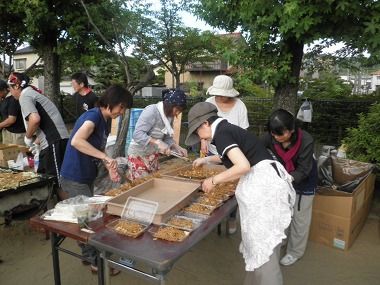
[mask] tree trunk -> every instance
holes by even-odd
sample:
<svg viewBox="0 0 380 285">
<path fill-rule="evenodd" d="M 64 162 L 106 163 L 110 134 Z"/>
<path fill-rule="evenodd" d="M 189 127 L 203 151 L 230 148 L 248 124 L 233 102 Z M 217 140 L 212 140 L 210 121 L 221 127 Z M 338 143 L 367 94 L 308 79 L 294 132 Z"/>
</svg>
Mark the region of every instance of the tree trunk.
<svg viewBox="0 0 380 285">
<path fill-rule="evenodd" d="M 125 149 L 128 131 L 129 129 L 130 113 L 130 109 L 126 109 L 126 110 L 119 124 L 117 138 L 115 145 L 115 148 L 113 153 L 112 158 L 120 157 L 124 157 L 125 155 Z"/>
<path fill-rule="evenodd" d="M 292 53 L 292 58 L 291 67 L 289 80 L 286 83 L 280 84 L 275 88 L 274 103 L 274 110 L 281 108 L 287 110 L 295 115 L 297 104 L 297 93 L 298 89 L 299 77 L 302 61 L 304 44 L 300 43 L 294 38 L 290 38 L 285 41 L 286 47 L 286 53 Z"/>
<path fill-rule="evenodd" d="M 56 44 L 52 43 L 46 43 L 43 49 L 44 53 L 43 55 L 44 65 L 44 95 L 48 97 L 58 108 L 59 105 L 60 85 L 59 62 L 59 58 L 58 54 L 54 52 L 55 48 L 56 48 Z"/>
</svg>

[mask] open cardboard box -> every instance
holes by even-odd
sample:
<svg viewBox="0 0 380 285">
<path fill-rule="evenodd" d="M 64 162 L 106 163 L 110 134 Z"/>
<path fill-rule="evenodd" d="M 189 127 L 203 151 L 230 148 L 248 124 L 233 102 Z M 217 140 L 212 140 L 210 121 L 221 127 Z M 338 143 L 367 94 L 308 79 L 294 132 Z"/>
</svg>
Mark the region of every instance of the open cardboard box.
<svg viewBox="0 0 380 285">
<path fill-rule="evenodd" d="M 157 225 L 161 224 L 165 218 L 175 214 L 181 210 L 185 206 L 196 196 L 200 185 L 198 182 L 182 181 L 178 181 L 160 178 L 153 178 L 107 201 L 107 212 L 114 215 L 121 216 L 123 209 L 128 197 L 136 197 L 142 199 L 153 201 L 158 203 L 158 208 L 153 219 L 153 223 Z"/>
<path fill-rule="evenodd" d="M 333 248 L 348 251 L 358 236 L 367 219 L 371 204 L 376 176 L 375 174 L 371 173 L 371 164 L 345 159 L 340 159 L 334 158 L 336 165 L 334 165 L 332 170 L 333 174 L 334 182 L 339 181 L 339 184 L 343 184 L 349 181 L 363 178 L 358 186 L 354 189 L 353 193 L 338 191 L 330 187 L 320 187 L 318 192 L 313 201 L 313 205 L 312 220 L 310 228 L 309 240 L 327 245 Z M 354 164 L 354 167 L 349 166 Z"/>
<path fill-rule="evenodd" d="M 205 179 L 190 178 L 184 177 L 179 177 L 178 175 L 187 171 L 191 171 L 194 167 L 192 165 L 188 165 L 171 171 L 166 172 L 161 175 L 163 178 L 179 180 L 186 181 L 191 181 L 195 182 L 196 181 L 200 186 L 201 182 Z M 213 171 L 219 173 L 226 170 L 226 167 L 222 165 L 209 164 L 205 164 L 202 166 L 205 171 Z"/>
</svg>

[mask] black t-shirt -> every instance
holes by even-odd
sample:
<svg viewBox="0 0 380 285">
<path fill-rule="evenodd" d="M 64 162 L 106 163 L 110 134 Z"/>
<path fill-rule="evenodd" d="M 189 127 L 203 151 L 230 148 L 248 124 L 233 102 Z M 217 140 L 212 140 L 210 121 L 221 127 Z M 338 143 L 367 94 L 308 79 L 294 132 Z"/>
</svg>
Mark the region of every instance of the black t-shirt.
<svg viewBox="0 0 380 285">
<path fill-rule="evenodd" d="M 26 132 L 24 122 L 22 117 L 20 103 L 12 96 L 8 96 L 1 101 L 1 105 L 0 109 L 3 120 L 5 120 L 10 116 L 14 116 L 16 117 L 16 121 L 11 126 L 4 128 L 10 132 L 15 133 L 24 133 Z"/>
<path fill-rule="evenodd" d="M 98 100 L 98 98 L 95 94 L 94 92 L 90 91 L 89 93 L 83 96 L 78 93 L 79 92 L 74 93 L 73 98 L 75 103 L 76 111 L 76 118 L 78 118 L 85 112 L 95 107 Z"/>
<path fill-rule="evenodd" d="M 251 167 L 263 160 L 272 159 L 271 155 L 269 153 L 266 148 L 255 135 L 237 126 L 230 123 L 226 120 L 222 120 L 217 126 L 214 135 L 212 143 L 216 146 L 219 155 L 220 155 L 223 165 L 228 168 L 232 168 L 233 164 L 227 155 L 228 151 L 235 147 L 239 147 L 250 163 Z"/>
</svg>

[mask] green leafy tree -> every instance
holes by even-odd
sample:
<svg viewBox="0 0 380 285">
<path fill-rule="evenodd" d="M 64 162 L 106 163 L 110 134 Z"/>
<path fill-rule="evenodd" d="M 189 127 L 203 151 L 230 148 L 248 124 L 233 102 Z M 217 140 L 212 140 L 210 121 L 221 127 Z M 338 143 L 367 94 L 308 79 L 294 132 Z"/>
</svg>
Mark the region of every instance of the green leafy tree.
<svg viewBox="0 0 380 285">
<path fill-rule="evenodd" d="M 315 79 L 312 79 L 308 82 L 306 82 L 307 88 L 302 95 L 301 98 L 324 99 L 346 99 L 352 97 L 351 93 L 353 89 L 353 84 L 348 84 L 337 75 L 331 74 L 327 74 Z"/>
<path fill-rule="evenodd" d="M 49 97 L 54 103 L 58 104 L 59 93 L 59 87 L 62 71 L 62 56 L 70 54 L 77 59 L 83 54 L 88 54 L 99 48 L 99 42 L 90 31 L 87 18 L 81 11 L 81 4 L 74 0 L 60 1 L 61 0 L 53 1 L 43 0 L 39 1 L 29 0 L 23 0 L 17 1 L 11 0 L 5 3 L 7 11 L 12 17 L 12 25 L 20 29 L 9 29 L 9 38 L 15 39 L 26 40 L 41 57 L 44 64 L 43 69 L 45 95 Z M 93 3 L 98 3 L 99 10 L 103 1 L 90 0 Z M 4 28 L 6 22 L 1 21 L 0 27 Z M 8 55 L 12 56 L 14 50 L 10 50 Z M 103 15 L 107 15 L 106 11 L 103 7 Z M 25 30 L 20 31 L 21 27 Z"/>
<path fill-rule="evenodd" d="M 243 33 L 248 45 L 242 45 L 231 57 L 231 62 L 240 66 L 254 78 L 271 85 L 275 88 L 274 108 L 282 107 L 295 113 L 297 102 L 297 94 L 301 65 L 305 46 L 319 40 L 319 44 L 314 48 L 319 52 L 325 47 L 341 42 L 346 43 L 345 50 L 351 54 L 362 54 L 363 50 L 368 50 L 374 58 L 379 56 L 380 36 L 380 2 L 372 0 L 354 1 L 333 1 L 329 0 L 313 1 L 290 0 L 286 1 L 230 0 L 200 0 L 193 6 L 198 15 L 211 25 L 231 32 L 240 29 Z"/>
<path fill-rule="evenodd" d="M 11 55 L 21 46 L 24 41 L 26 37 L 26 28 L 22 21 L 20 15 L 12 13 L 12 7 L 8 1 L 2 1 L 0 4 L 0 17 L 1 21 L 0 28 L 0 54 L 2 55 L 1 70 L 1 74 L 3 78 L 7 78 L 9 74 L 7 74 L 5 68 L 5 64 L 11 65 L 11 57 L 8 56 Z M 7 63 L 7 56 L 9 60 Z"/>
<path fill-rule="evenodd" d="M 134 53 L 135 56 L 143 58 L 150 62 L 158 61 L 160 65 L 164 66 L 175 78 L 175 84 L 178 89 L 181 85 L 180 77 L 185 71 L 186 64 L 198 62 L 202 63 L 214 61 L 218 55 L 215 46 L 215 42 L 222 40 L 215 37 L 213 33 L 208 31 L 202 32 L 198 29 L 185 27 L 181 19 L 179 12 L 186 8 L 173 0 L 160 0 L 161 5 L 161 9 L 156 11 L 151 12 L 150 30 L 145 27 L 144 32 L 141 32 L 140 37 L 136 39 Z"/>
<path fill-rule="evenodd" d="M 347 149 L 347 155 L 348 157 L 356 160 L 365 162 L 378 163 L 380 160 L 380 119 L 379 121 L 380 113 L 380 104 L 375 104 L 371 106 L 369 113 L 359 115 L 359 122 L 357 128 L 349 128 L 347 137 L 341 142 L 346 145 Z"/>
</svg>

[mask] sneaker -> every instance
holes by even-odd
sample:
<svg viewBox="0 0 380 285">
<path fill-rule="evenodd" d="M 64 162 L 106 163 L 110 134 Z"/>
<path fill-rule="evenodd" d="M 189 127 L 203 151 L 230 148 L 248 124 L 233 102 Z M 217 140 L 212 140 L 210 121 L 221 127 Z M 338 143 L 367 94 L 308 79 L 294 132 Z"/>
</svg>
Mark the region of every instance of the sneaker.
<svg viewBox="0 0 380 285">
<path fill-rule="evenodd" d="M 280 264 L 284 265 L 285 266 L 291 265 L 295 263 L 295 262 L 299 259 L 295 258 L 289 254 L 287 254 L 280 260 Z"/>
<path fill-rule="evenodd" d="M 236 232 L 237 228 L 236 221 L 232 220 L 230 220 L 229 223 L 229 234 L 234 234 Z"/>
</svg>

